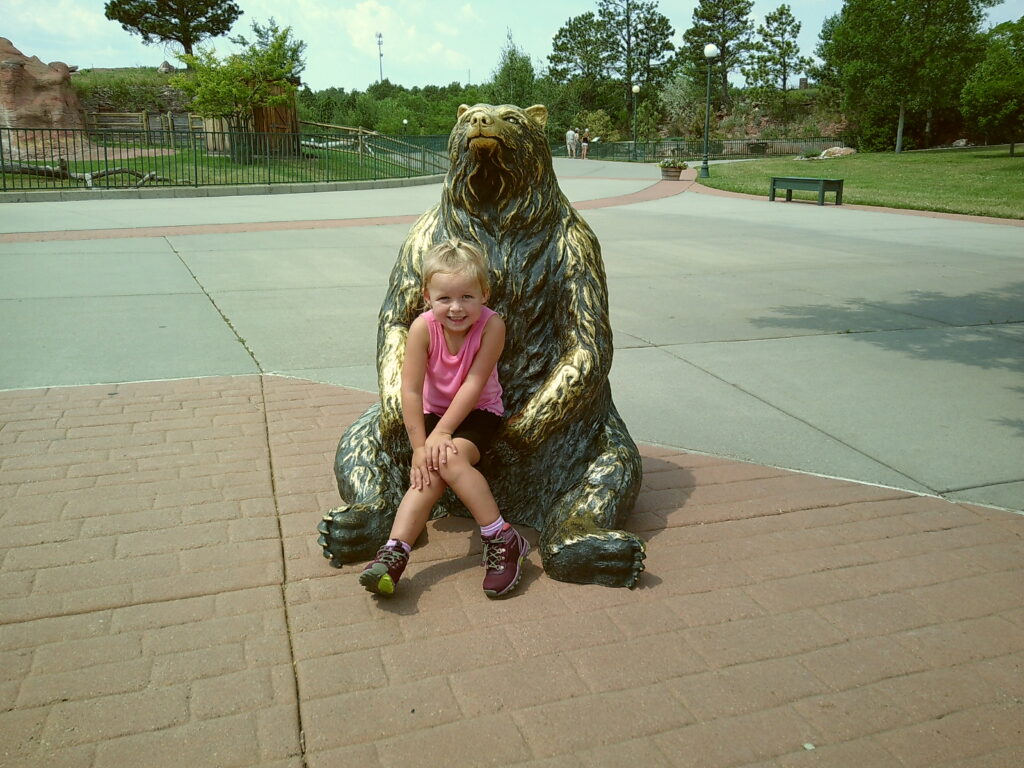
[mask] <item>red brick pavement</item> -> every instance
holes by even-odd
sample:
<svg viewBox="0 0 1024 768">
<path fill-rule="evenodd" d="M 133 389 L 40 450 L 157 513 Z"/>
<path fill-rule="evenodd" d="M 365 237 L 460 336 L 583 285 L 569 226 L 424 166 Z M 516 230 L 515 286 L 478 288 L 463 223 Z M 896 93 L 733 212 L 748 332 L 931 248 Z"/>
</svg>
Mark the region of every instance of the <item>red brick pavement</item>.
<svg viewBox="0 0 1024 768">
<path fill-rule="evenodd" d="M 4 766 L 256 766 L 613 765 L 684 766 L 1015 766 L 1024 764 L 1024 626 L 1023 517 L 1008 513 L 646 445 L 644 488 L 629 527 L 649 539 L 648 571 L 634 592 L 559 583 L 544 577 L 535 553 L 518 595 L 496 603 L 481 594 L 477 539 L 466 519 L 433 522 L 396 599 L 382 602 L 359 589 L 354 568 L 335 571 L 324 562 L 311 533 L 322 511 L 338 502 L 331 469 L 337 437 L 373 398 L 352 390 L 270 375 L 1 392 L 0 403 L 0 763 Z"/>
<path fill-rule="evenodd" d="M 420 218 L 420 214 L 341 219 L 328 219 L 176 225 L 143 227 L 102 228 L 79 230 L 61 230 L 0 233 L 0 244 L 55 241 L 73 241 L 211 234 L 326 229 L 403 224 L 411 224 Z M 621 195 L 574 202 L 573 207 L 581 211 L 634 204 L 677 195 L 689 189 L 692 183 L 690 179 L 683 182 L 673 181 L 658 181 L 634 192 Z"/>
</svg>

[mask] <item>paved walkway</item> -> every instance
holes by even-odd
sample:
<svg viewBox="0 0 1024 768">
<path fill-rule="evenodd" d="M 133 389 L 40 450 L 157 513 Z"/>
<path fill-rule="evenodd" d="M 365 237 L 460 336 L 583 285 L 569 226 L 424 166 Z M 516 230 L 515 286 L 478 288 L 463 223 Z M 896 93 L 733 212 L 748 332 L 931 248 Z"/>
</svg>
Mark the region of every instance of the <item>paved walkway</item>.
<svg viewBox="0 0 1024 768">
<path fill-rule="evenodd" d="M 1024 543 L 1024 517 L 1024 492 L 1022 231 L 1010 226 L 697 194 L 688 184 L 655 184 L 651 168 L 558 160 L 563 185 L 603 240 L 617 345 L 612 387 L 646 461 L 643 491 L 629 526 L 649 540 L 648 572 L 634 592 L 564 584 L 545 578 L 535 555 L 518 595 L 492 603 L 479 590 L 478 544 L 464 519 L 433 522 L 396 599 L 382 603 L 358 589 L 355 569 L 330 570 L 310 535 L 321 511 L 337 502 L 330 465 L 339 434 L 373 399 L 373 329 L 382 286 L 410 218 L 434 202 L 438 187 L 261 197 L 13 204 L 0 207 L 0 677 L 0 765 L 302 766 L 375 765 L 1012 766 L 1024 762 Z"/>
</svg>

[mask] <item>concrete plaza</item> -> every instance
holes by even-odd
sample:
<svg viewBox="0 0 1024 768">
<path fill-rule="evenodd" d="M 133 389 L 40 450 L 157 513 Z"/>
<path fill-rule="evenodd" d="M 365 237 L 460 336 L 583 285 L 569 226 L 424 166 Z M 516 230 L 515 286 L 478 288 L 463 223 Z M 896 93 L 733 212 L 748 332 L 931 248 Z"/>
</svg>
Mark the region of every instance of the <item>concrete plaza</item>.
<svg viewBox="0 0 1024 768">
<path fill-rule="evenodd" d="M 334 572 L 320 556 L 312 531 L 322 511 L 338 503 L 330 465 L 340 432 L 373 400 L 375 319 L 391 266 L 412 220 L 438 200 L 439 184 L 313 193 L 129 198 L 0 204 L 0 659 L 0 765 L 120 766 L 144 757 L 149 765 L 612 765 L 1014 765 L 1024 761 L 1024 577 L 1024 229 L 1016 222 L 931 216 L 720 195 L 686 182 L 659 182 L 652 166 L 556 159 L 560 183 L 602 240 L 615 336 L 613 395 L 645 458 L 645 485 L 630 527 L 649 540 L 648 572 L 635 592 L 556 583 L 543 575 L 535 554 L 522 590 L 509 601 L 489 602 L 479 590 L 479 546 L 465 520 L 434 522 L 395 600 L 382 603 L 359 590 L 353 567 Z"/>
</svg>

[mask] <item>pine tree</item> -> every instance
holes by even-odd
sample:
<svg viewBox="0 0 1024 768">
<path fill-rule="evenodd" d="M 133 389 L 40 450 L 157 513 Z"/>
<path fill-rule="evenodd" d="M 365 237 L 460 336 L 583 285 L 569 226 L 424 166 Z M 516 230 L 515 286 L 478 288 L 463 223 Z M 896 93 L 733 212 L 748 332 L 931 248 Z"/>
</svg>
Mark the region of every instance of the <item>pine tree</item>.
<svg viewBox="0 0 1024 768">
<path fill-rule="evenodd" d="M 158 43 L 178 42 L 186 55 L 192 55 L 196 45 L 206 38 L 219 36 L 227 33 L 243 11 L 232 0 L 109 0 L 104 7 L 106 18 L 120 23 L 123 29 L 142 38 L 142 42 L 147 45 Z"/>
<path fill-rule="evenodd" d="M 629 101 L 633 84 L 639 85 L 646 92 L 662 86 L 670 77 L 674 68 L 673 56 L 675 48 L 671 41 L 674 30 L 668 19 L 657 10 L 657 3 L 638 0 L 598 0 L 598 18 L 610 43 L 609 59 L 613 72 L 618 75 L 622 83 L 624 98 Z"/>
<path fill-rule="evenodd" d="M 760 39 L 755 43 L 747 65 L 742 70 L 748 84 L 755 87 L 777 88 L 784 95 L 789 90 L 788 83 L 790 76 L 795 73 L 805 71 L 812 63 L 809 58 L 801 56 L 797 40 L 802 24 L 796 20 L 787 4 L 783 4 L 765 17 L 765 22 L 756 29 Z"/>
<path fill-rule="evenodd" d="M 606 79 L 609 75 L 612 44 L 606 27 L 600 23 L 593 12 L 588 12 L 570 19 L 557 32 L 552 43 L 552 53 L 548 55 L 550 77 L 558 83 L 565 83 L 574 79 L 582 79 L 592 81 Z"/>
<path fill-rule="evenodd" d="M 571 18 L 556 34 L 553 40 L 553 52 L 548 56 L 550 76 L 557 82 L 579 84 L 586 107 L 595 108 L 609 87 L 618 89 L 624 101 L 620 105 L 628 105 L 632 98 L 631 87 L 639 84 L 644 95 L 651 95 L 667 83 L 673 73 L 675 48 L 671 41 L 674 31 L 668 19 L 657 10 L 657 3 L 640 0 L 598 0 L 597 14 L 590 12 Z"/>
<path fill-rule="evenodd" d="M 721 56 L 715 61 L 710 63 L 717 71 L 720 84 L 722 104 L 729 104 L 728 74 L 738 69 L 745 63 L 747 54 L 752 48 L 753 21 L 749 17 L 754 0 L 701 0 L 693 12 L 693 24 L 683 35 L 687 46 L 685 55 L 702 69 L 709 65 L 703 54 L 705 44 L 712 43 L 718 47 Z"/>
</svg>

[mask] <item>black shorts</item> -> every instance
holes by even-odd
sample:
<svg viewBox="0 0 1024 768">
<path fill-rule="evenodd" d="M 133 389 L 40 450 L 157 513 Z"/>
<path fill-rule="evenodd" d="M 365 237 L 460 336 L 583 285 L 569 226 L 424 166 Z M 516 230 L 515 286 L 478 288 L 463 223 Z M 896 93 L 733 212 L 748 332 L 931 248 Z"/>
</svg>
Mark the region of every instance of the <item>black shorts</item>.
<svg viewBox="0 0 1024 768">
<path fill-rule="evenodd" d="M 453 433 L 452 437 L 465 439 L 473 443 L 477 450 L 483 453 L 490 444 L 495 434 L 501 425 L 502 417 L 487 411 L 477 409 L 470 412 L 459 426 Z M 424 414 L 424 420 L 426 433 L 428 437 L 440 421 L 440 416 L 429 412 Z"/>
</svg>

